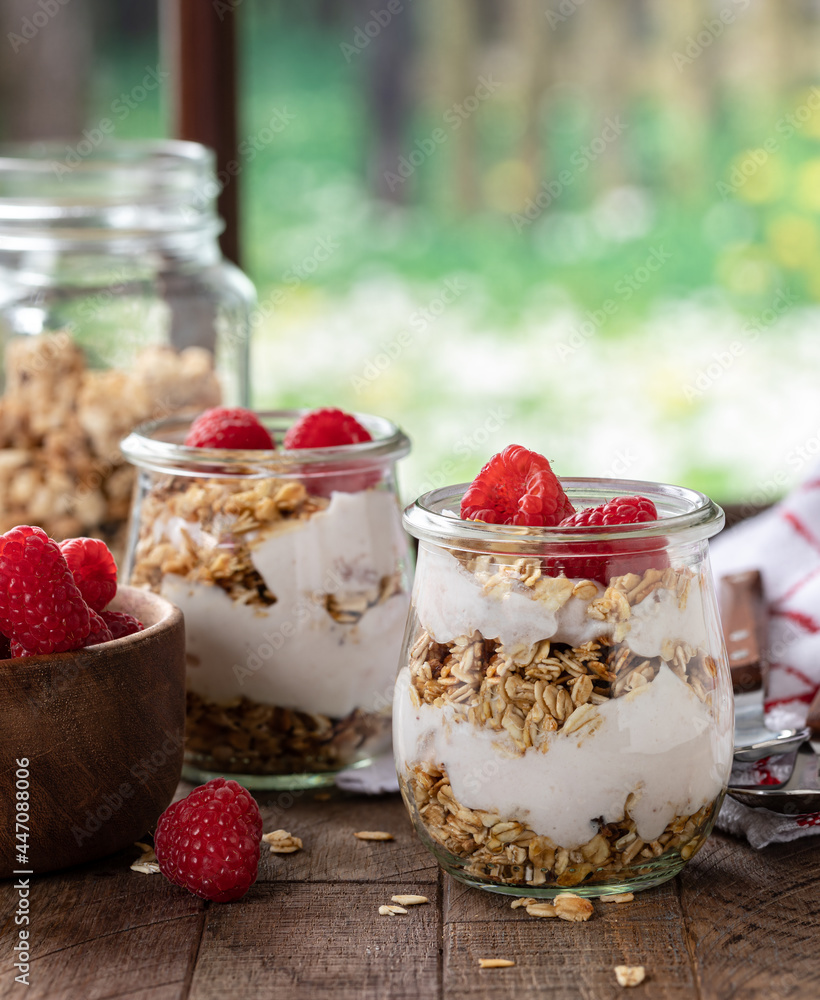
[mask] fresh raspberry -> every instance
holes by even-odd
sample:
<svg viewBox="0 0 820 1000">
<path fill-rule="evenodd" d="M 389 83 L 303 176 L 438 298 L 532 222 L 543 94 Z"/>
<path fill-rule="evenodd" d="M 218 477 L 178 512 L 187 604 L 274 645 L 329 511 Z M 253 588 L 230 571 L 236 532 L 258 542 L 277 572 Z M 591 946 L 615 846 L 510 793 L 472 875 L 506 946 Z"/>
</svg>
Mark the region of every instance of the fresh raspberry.
<svg viewBox="0 0 820 1000">
<path fill-rule="evenodd" d="M 627 524 L 635 524 L 657 520 L 658 518 L 656 507 L 650 499 L 642 496 L 630 496 L 626 497 L 616 497 L 604 504 L 595 507 L 582 509 L 561 521 L 559 527 L 596 526 L 607 526 Z"/>
<path fill-rule="evenodd" d="M 630 539 L 580 542 L 576 545 L 570 543 L 562 547 L 560 556 L 556 558 L 548 557 L 545 561 L 545 570 L 553 576 L 563 571 L 567 577 L 596 580 L 606 586 L 611 578 L 631 572 L 641 574 L 650 568 L 663 569 L 669 565 L 664 538 L 654 539 Z M 658 520 L 657 508 L 650 499 L 640 496 L 616 497 L 604 504 L 580 510 L 561 521 L 559 528 L 588 527 L 611 527 L 619 525 L 635 525 Z M 580 553 L 573 557 L 572 552 Z"/>
<path fill-rule="evenodd" d="M 81 648 L 91 629 L 90 611 L 58 546 L 41 528 L 23 525 L 15 527 L 0 537 L 0 630 L 31 653 L 51 653 Z"/>
<path fill-rule="evenodd" d="M 121 638 L 142 631 L 144 628 L 143 624 L 135 617 L 124 612 L 104 611 L 100 615 L 108 627 L 114 639 Z"/>
<path fill-rule="evenodd" d="M 359 422 L 354 416 L 336 408 L 324 408 L 312 411 L 304 415 L 291 426 L 285 436 L 283 444 L 284 449 L 307 449 L 333 447 L 371 441 L 373 436 Z"/>
<path fill-rule="evenodd" d="M 113 640 L 113 635 L 107 624 L 101 616 L 92 609 L 90 614 L 91 620 L 91 630 L 84 643 L 84 647 L 95 645 Z"/>
<path fill-rule="evenodd" d="M 184 441 L 185 446 L 203 448 L 245 450 L 275 450 L 275 443 L 270 434 L 252 411 L 240 408 L 216 407 L 205 411 L 194 420 Z"/>
<path fill-rule="evenodd" d="M 242 897 L 257 878 L 262 822 L 258 807 L 251 794 L 235 781 L 219 777 L 195 789 L 184 799 L 169 806 L 159 819 L 155 835 L 155 851 L 161 872 L 170 880 L 202 898 L 218 902 L 228 902 Z"/>
<path fill-rule="evenodd" d="M 13 653 L 11 647 L 11 640 L 0 632 L 0 660 L 4 659 L 8 659 L 18 654 Z"/>
<path fill-rule="evenodd" d="M 290 427 L 284 438 L 283 447 L 287 450 L 329 448 L 371 441 L 373 436 L 358 421 L 355 417 L 336 408 L 325 408 L 312 411 L 304 415 Z M 381 468 L 362 468 L 362 462 L 341 460 L 333 462 L 332 468 L 317 473 L 315 469 L 309 466 L 304 469 L 307 488 L 311 494 L 328 497 L 334 492 L 359 492 L 374 486 L 381 480 L 383 473 Z"/>
<path fill-rule="evenodd" d="M 117 567 L 113 556 L 105 543 L 99 539 L 80 537 L 60 542 L 59 546 L 86 603 L 96 612 L 102 611 L 117 593 Z"/>
<path fill-rule="evenodd" d="M 460 518 L 499 524 L 510 524 L 532 526 L 554 526 L 562 519 L 572 514 L 574 510 L 559 481 L 553 472 L 547 459 L 518 445 L 511 445 L 492 457 L 481 470 L 462 498 Z"/>
</svg>

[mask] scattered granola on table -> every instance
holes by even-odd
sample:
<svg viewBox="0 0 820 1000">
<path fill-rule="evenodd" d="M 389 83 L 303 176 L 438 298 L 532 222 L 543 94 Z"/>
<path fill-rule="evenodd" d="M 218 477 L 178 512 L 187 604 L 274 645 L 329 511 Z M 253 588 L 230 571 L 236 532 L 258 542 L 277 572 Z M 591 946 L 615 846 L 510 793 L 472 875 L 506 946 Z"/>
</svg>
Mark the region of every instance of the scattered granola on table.
<svg viewBox="0 0 820 1000">
<path fill-rule="evenodd" d="M 303 841 L 298 837 L 294 836 L 285 830 L 279 829 L 262 836 L 262 841 L 269 846 L 270 853 L 281 854 L 290 854 L 303 849 Z"/>
<path fill-rule="evenodd" d="M 154 874 L 160 872 L 159 864 L 153 847 L 141 842 L 136 842 L 134 846 L 140 848 L 143 852 L 141 856 L 131 864 L 130 870 L 146 874 Z"/>
<path fill-rule="evenodd" d="M 644 966 L 630 966 L 623 965 L 616 966 L 614 970 L 618 984 L 623 987 L 633 987 L 638 985 L 644 981 L 646 975 Z"/>
</svg>

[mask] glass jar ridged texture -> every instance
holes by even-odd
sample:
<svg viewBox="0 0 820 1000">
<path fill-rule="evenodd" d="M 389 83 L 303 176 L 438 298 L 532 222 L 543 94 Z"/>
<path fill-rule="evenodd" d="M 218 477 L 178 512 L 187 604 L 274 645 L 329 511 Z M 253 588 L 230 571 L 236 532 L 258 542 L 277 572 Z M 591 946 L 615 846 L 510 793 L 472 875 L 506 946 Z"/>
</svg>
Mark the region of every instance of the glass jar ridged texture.
<svg viewBox="0 0 820 1000">
<path fill-rule="evenodd" d="M 517 528 L 458 519 L 463 486 L 428 492 L 405 511 L 405 525 L 420 541 L 411 612 L 401 659 L 394 704 L 394 748 L 402 793 L 418 834 L 446 870 L 466 883 L 500 892 L 549 897 L 565 891 L 594 896 L 650 887 L 674 876 L 702 845 L 714 823 L 731 769 L 733 742 L 732 688 L 708 560 L 708 538 L 723 526 L 723 512 L 700 493 L 661 484 L 607 480 L 562 480 L 575 509 L 641 493 L 656 502 L 659 522 L 612 528 Z"/>
<path fill-rule="evenodd" d="M 409 449 L 409 441 L 393 424 L 380 418 L 356 414 L 374 438 L 371 442 L 325 449 L 230 452 L 183 447 L 187 421 L 170 420 L 138 430 L 123 442 L 123 452 L 140 470 L 130 532 L 126 579 L 162 594 L 183 610 L 187 626 L 188 702 L 185 775 L 196 781 L 223 774 L 254 788 L 300 788 L 331 783 L 339 770 L 364 766 L 390 748 L 392 687 L 409 605 L 410 571 L 408 545 L 396 491 L 395 464 Z M 279 411 L 259 415 L 279 443 L 299 412 Z"/>
<path fill-rule="evenodd" d="M 122 142 L 103 143 L 83 156 L 67 156 L 64 144 L 0 147 L 0 334 L 2 338 L 3 416 L 1 446 L 14 454 L 0 469 L 0 523 L 3 528 L 27 519 L 41 524 L 55 536 L 94 534 L 117 546 L 127 518 L 132 475 L 119 453 L 119 441 L 140 423 L 223 403 L 247 402 L 249 318 L 255 299 L 254 287 L 241 271 L 221 257 L 217 239 L 224 225 L 217 216 L 213 153 L 194 142 Z"/>
</svg>

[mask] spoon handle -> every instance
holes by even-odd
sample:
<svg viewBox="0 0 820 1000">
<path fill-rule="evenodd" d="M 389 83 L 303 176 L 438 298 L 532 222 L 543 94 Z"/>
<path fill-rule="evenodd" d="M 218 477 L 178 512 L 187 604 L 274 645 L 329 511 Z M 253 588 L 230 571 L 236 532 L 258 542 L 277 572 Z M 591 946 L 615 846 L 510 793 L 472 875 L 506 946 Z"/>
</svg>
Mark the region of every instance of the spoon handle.
<svg viewBox="0 0 820 1000">
<path fill-rule="evenodd" d="M 766 615 L 760 574 L 756 569 L 725 576 L 721 579 L 720 606 L 725 639 L 735 695 L 764 688 L 766 636 Z"/>
<path fill-rule="evenodd" d="M 811 730 L 812 739 L 815 741 L 820 740 L 820 690 L 819 688 L 809 708 L 806 724 Z"/>
</svg>

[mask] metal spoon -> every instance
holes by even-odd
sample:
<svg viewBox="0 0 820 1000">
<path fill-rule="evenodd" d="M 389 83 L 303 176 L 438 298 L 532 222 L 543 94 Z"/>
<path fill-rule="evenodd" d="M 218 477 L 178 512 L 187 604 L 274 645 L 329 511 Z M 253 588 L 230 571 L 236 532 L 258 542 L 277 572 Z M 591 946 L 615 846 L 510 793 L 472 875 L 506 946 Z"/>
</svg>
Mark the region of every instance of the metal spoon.
<svg viewBox="0 0 820 1000">
<path fill-rule="evenodd" d="M 735 714 L 734 757 L 735 761 L 750 762 L 796 750 L 809 736 L 808 728 L 773 731 L 765 725 L 763 697 L 764 693 L 763 679 L 766 666 L 764 652 L 767 646 L 765 631 L 766 613 L 763 600 L 762 583 L 759 572 L 755 570 L 722 577 L 721 583 L 721 613 L 734 690 Z"/>
<path fill-rule="evenodd" d="M 797 750 L 793 772 L 787 782 L 778 786 L 745 787 L 741 786 L 729 786 L 728 794 L 737 801 L 751 808 L 764 808 L 783 815 L 794 816 L 820 812 L 820 776 L 817 771 L 820 758 L 820 740 L 812 740 L 809 744 L 805 744 Z"/>
</svg>

